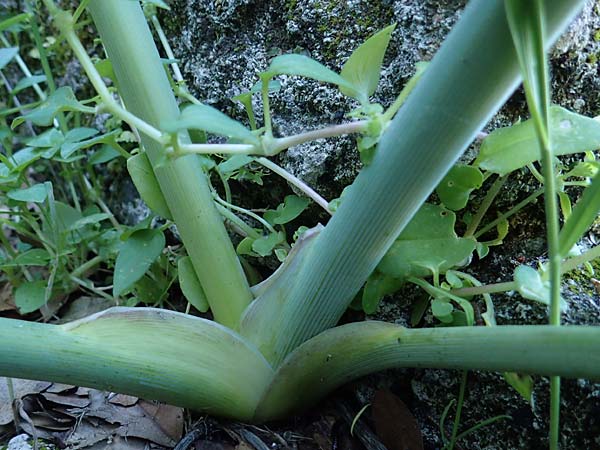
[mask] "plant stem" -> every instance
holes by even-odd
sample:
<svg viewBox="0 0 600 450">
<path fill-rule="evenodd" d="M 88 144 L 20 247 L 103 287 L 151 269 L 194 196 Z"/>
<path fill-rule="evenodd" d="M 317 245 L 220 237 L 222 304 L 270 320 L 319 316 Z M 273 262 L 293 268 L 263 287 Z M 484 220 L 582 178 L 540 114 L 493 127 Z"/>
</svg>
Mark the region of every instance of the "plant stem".
<svg viewBox="0 0 600 450">
<path fill-rule="evenodd" d="M 324 394 L 351 380 L 369 373 L 394 367 L 435 368 L 471 370 L 511 371 L 568 377 L 598 379 L 600 375 L 600 327 L 535 325 L 482 327 L 461 327 L 409 329 L 392 324 L 374 321 L 344 325 L 328 330 L 309 340 L 292 352 L 276 372 L 275 379 L 257 408 L 257 419 L 281 417 L 294 409 L 311 405 Z"/>
<path fill-rule="evenodd" d="M 264 219 L 258 215 L 253 212 L 246 209 L 229 203 L 222 199 L 217 195 L 215 193 L 214 197 L 217 202 L 224 206 L 233 210 L 249 216 L 251 217 L 263 225 L 269 232 L 274 233 L 276 232 L 272 225 L 270 224 Z"/>
<path fill-rule="evenodd" d="M 138 117 L 123 108 L 115 101 L 80 41 L 73 29 L 73 18 L 69 12 L 58 9 L 52 0 L 44 0 L 46 6 L 54 18 L 57 27 L 58 27 L 82 66 L 94 88 L 102 100 L 104 109 L 111 113 L 157 142 L 165 142 L 162 132 Z"/>
<path fill-rule="evenodd" d="M 260 149 L 253 145 L 247 144 L 197 144 L 190 143 L 186 144 L 179 144 L 174 152 L 174 156 L 182 156 L 190 154 L 243 154 L 247 155 L 254 154 L 261 154 Z"/>
<path fill-rule="evenodd" d="M 200 159 L 194 154 L 164 161 L 165 143 L 158 142 L 142 134 L 142 143 L 181 236 L 187 252 L 190 257 L 215 318 L 218 322 L 235 329 L 243 312 L 253 298 L 249 286 L 222 219 L 214 204 L 208 178 L 202 167 Z M 90 1 L 89 8 L 101 36 L 119 83 L 120 94 L 128 110 L 154 127 L 180 116 L 177 104 L 139 2 L 114 0 Z M 190 143 L 188 133 L 182 132 L 176 138 L 184 144 Z"/>
<path fill-rule="evenodd" d="M 299 189 L 331 215 L 334 213 L 329 209 L 329 203 L 308 185 L 281 167 L 264 157 L 260 157 L 255 160 L 262 165 L 283 178 L 291 184 Z"/>
<path fill-rule="evenodd" d="M 505 175 L 497 178 L 492 185 L 486 194 L 477 211 L 473 217 L 467 228 L 465 232 L 464 237 L 468 237 L 473 236 L 478 227 L 486 213 L 490 207 L 496 197 L 504 185 L 508 177 L 509 176 Z"/>
<path fill-rule="evenodd" d="M 152 15 L 151 20 L 163 48 L 168 59 L 174 60 L 176 59 L 167 38 L 161 25 L 156 15 Z M 171 63 L 171 67 L 173 71 L 174 78 L 177 83 L 180 83 L 184 81 L 183 77 L 178 64 L 175 62 Z"/>
<path fill-rule="evenodd" d="M 456 412 L 453 424 L 452 434 L 448 449 L 453 450 L 455 445 L 456 445 L 458 432 L 464 400 L 468 374 L 466 370 L 462 372 L 459 391 L 459 396 L 457 401 Z"/>
<path fill-rule="evenodd" d="M 463 297 L 504 292 L 515 290 L 517 289 L 517 284 L 513 281 L 509 282 L 505 282 L 489 284 L 485 285 L 468 287 L 464 288 L 454 289 L 449 292 L 456 296 Z"/>
<path fill-rule="evenodd" d="M 272 143 L 266 151 L 267 156 L 271 156 L 291 147 L 299 145 L 311 141 L 361 132 L 366 128 L 368 121 L 364 120 L 335 125 L 286 137 L 273 139 Z"/>
<path fill-rule="evenodd" d="M 585 252 L 581 254 L 568 259 L 562 262 L 561 267 L 561 273 L 567 273 L 581 265 L 585 263 L 593 260 L 600 257 L 600 245 L 598 245 Z"/>
<path fill-rule="evenodd" d="M 502 214 L 496 219 L 482 228 L 482 229 L 476 232 L 473 236 L 477 239 L 495 227 L 501 222 L 507 219 L 512 216 L 518 212 L 526 206 L 534 201 L 538 197 L 544 193 L 544 189 L 539 189 L 527 197 L 512 208 L 507 212 Z"/>
</svg>

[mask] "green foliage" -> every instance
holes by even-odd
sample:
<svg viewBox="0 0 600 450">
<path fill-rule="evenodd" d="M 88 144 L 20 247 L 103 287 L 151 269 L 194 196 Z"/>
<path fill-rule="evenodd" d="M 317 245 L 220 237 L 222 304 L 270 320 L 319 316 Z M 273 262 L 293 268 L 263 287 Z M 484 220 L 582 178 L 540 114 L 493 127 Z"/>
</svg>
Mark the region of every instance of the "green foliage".
<svg viewBox="0 0 600 450">
<path fill-rule="evenodd" d="M 174 122 L 166 123 L 162 124 L 164 130 L 170 133 L 174 133 L 184 129 L 193 129 L 206 131 L 206 132 L 229 137 L 252 143 L 257 143 L 257 138 L 251 131 L 238 122 L 230 118 L 218 110 L 207 105 L 195 104 L 187 106 L 183 109 L 178 120 Z"/>
<path fill-rule="evenodd" d="M 375 91 L 379 82 L 383 59 L 391 37 L 396 25 L 394 24 L 381 30 L 369 38 L 354 51 L 342 68 L 341 76 L 354 86 L 352 90 L 344 86 L 340 86 L 340 91 L 347 96 L 355 97 L 363 104 L 368 102 L 368 99 Z"/>
<path fill-rule="evenodd" d="M 127 160 L 127 169 L 132 180 L 140 196 L 149 207 L 164 218 L 171 219 L 171 213 L 160 187 L 146 153 L 139 153 Z"/>
<path fill-rule="evenodd" d="M 475 164 L 481 169 L 503 175 L 518 169 L 542 158 L 537 141 L 534 121 L 530 119 L 519 124 L 494 130 L 484 141 Z M 600 148 L 600 122 L 595 120 L 569 111 L 561 107 L 553 106 L 550 109 L 550 121 L 549 126 L 551 139 L 553 144 L 553 154 L 557 156 L 584 152 Z"/>
<path fill-rule="evenodd" d="M 142 229 L 134 232 L 125 240 L 119 250 L 115 265 L 113 284 L 113 295 L 116 297 L 120 295 L 135 284 L 147 271 L 153 263 L 163 251 L 165 244 L 165 239 L 164 235 L 160 230 L 154 229 Z"/>
<path fill-rule="evenodd" d="M 397 239 L 378 265 L 378 270 L 383 273 L 399 279 L 405 279 L 409 277 L 424 277 L 443 273 L 452 268 L 466 263 L 475 249 L 475 240 L 468 238 L 459 238 L 454 231 L 456 217 L 454 213 L 440 206 L 425 203 Z"/>
<path fill-rule="evenodd" d="M 95 113 L 95 108 L 85 106 L 77 100 L 71 88 L 66 86 L 59 88 L 53 93 L 35 109 L 21 117 L 16 118 L 11 125 L 14 128 L 28 120 L 32 122 L 36 125 L 45 126 L 49 126 L 57 115 L 62 112 L 71 111 L 76 111 L 86 113 Z"/>
<path fill-rule="evenodd" d="M 476 167 L 460 164 L 453 167 L 439 184 L 436 190 L 441 202 L 448 208 L 454 211 L 462 210 L 467 204 L 472 191 L 481 187 L 484 179 L 483 175 Z"/>
<path fill-rule="evenodd" d="M 197 309 L 202 312 L 208 311 L 209 305 L 205 293 L 197 276 L 190 257 L 188 256 L 184 256 L 178 260 L 177 268 L 180 287 L 186 299 Z"/>
</svg>

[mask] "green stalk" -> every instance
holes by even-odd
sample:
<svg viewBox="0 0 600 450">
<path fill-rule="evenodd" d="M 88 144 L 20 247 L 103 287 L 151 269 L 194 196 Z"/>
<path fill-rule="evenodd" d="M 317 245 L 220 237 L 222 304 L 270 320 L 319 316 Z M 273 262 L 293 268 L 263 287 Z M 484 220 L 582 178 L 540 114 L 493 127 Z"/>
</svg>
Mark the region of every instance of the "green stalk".
<svg viewBox="0 0 600 450">
<path fill-rule="evenodd" d="M 268 292 L 252 304 L 242 321 L 241 332 L 255 343 L 272 363 L 278 364 L 295 348 L 307 339 L 335 325 L 364 282 L 407 223 L 482 127 L 513 91 L 519 80 L 519 66 L 507 24 L 502 0 L 477 0 L 469 3 L 460 20 L 442 46 L 382 137 L 372 163 L 363 169 L 337 211 L 321 234 L 297 275 L 287 288 L 284 301 L 279 301 Z M 552 43 L 584 2 L 580 0 L 547 0 L 548 43 Z"/>
<path fill-rule="evenodd" d="M 142 143 L 151 163 L 188 253 L 191 258 L 216 320 L 232 328 L 237 326 L 242 312 L 253 299 L 240 263 L 226 231 L 222 219 L 214 206 L 207 178 L 196 155 L 190 155 L 164 162 L 165 147 L 142 134 Z M 162 122 L 176 118 L 180 112 L 139 3 L 133 1 L 103 0 L 91 2 L 89 8 L 103 41 L 119 82 L 120 93 L 129 112 L 155 127 L 159 127 Z M 189 143 L 189 136 L 183 134 L 178 138 L 185 143 Z"/>
<path fill-rule="evenodd" d="M 549 125 L 550 91 L 544 33 L 545 35 L 544 5 L 541 0 L 522 2 L 518 0 L 505 0 L 506 13 L 521 68 L 528 107 L 535 125 L 537 140 L 540 148 L 543 175 L 548 257 L 548 274 L 550 281 L 550 325 L 559 326 L 561 318 L 560 314 L 561 259 L 559 233 L 559 218 L 555 169 Z M 560 377 L 553 376 L 550 380 L 550 432 L 549 441 L 551 450 L 559 450 L 560 394 Z"/>
<path fill-rule="evenodd" d="M 255 418 L 259 421 L 281 417 L 297 409 L 310 406 L 328 392 L 349 381 L 373 372 L 396 367 L 433 368 L 468 370 L 512 371 L 578 378 L 600 379 L 600 327 L 571 326 L 557 327 L 545 325 L 411 329 L 383 322 L 369 321 L 340 326 L 326 331 L 304 343 L 289 355 L 276 372 L 274 380 L 259 404 Z"/>
<path fill-rule="evenodd" d="M 145 398 L 150 398 L 223 416 L 246 420 L 252 417 L 256 403 L 272 377 L 273 371 L 261 355 L 230 330 L 214 322 L 178 313 L 148 308 L 113 308 L 84 319 L 64 325 L 52 325 L 0 318 L 0 372 L 3 376 L 48 380 L 126 393 Z"/>
</svg>

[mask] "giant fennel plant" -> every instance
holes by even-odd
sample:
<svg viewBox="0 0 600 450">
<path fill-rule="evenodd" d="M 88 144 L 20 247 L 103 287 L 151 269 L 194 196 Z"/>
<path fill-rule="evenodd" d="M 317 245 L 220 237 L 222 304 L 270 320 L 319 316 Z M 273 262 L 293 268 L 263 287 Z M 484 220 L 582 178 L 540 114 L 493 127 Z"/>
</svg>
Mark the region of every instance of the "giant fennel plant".
<svg viewBox="0 0 600 450">
<path fill-rule="evenodd" d="M 560 325 L 560 264 L 569 265 L 568 252 L 595 215 L 599 182 L 592 183 L 559 234 L 551 127 L 552 115 L 567 113 L 549 107 L 545 51 L 584 3 L 578 0 L 537 0 L 525 4 L 506 0 L 473 0 L 430 64 L 385 113 L 368 102 L 379 80 L 378 70 L 393 27 L 380 31 L 352 55 L 340 75 L 301 55 L 284 55 L 273 59 L 256 88 L 263 100 L 263 128 L 257 129 L 254 114 L 249 115 L 252 130 L 192 98 L 181 84 L 175 90 L 192 104 L 181 111 L 139 3 L 131 0 L 84 0 L 74 15 L 58 8 L 52 0 L 43 0 L 63 38 L 71 47 L 97 92 L 96 107 L 82 106 L 66 91 L 58 89 L 35 113 L 16 120 L 48 125 L 62 111 L 109 112 L 138 131 L 143 151 L 127 162 L 141 195 L 154 210 L 175 222 L 187 253 L 186 270 L 212 311 L 214 321 L 161 309 L 116 307 L 72 323 L 53 325 L 0 318 L 0 375 L 50 380 L 128 393 L 239 420 L 262 421 L 278 418 L 312 404 L 337 386 L 362 375 L 392 367 L 427 367 L 545 374 L 553 377 L 552 446 L 557 447 L 559 377 L 600 378 L 600 329 L 592 327 Z M 472 308 L 463 297 L 427 283 L 407 271 L 404 275 L 436 297 L 438 310 L 451 302 L 464 309 L 465 326 L 412 329 L 388 323 L 371 321 L 335 326 L 374 269 L 391 272 L 402 247 L 394 242 L 485 123 L 518 85 L 522 75 L 541 153 L 546 200 L 550 262 L 544 274 L 550 286 L 545 299 L 551 306 L 551 326 L 473 326 Z M 203 153 L 254 155 L 269 165 L 267 157 L 305 140 L 359 132 L 366 163 L 325 227 L 305 232 L 280 267 L 267 281 L 251 288 L 214 201 Z M 306 77 L 333 84 L 361 105 L 355 113 L 361 120 L 293 137 L 273 136 L 268 98 L 272 79 L 281 74 Z M 87 6 L 112 64 L 122 104 L 115 100 L 75 33 L 75 21 Z M 190 138 L 190 129 L 230 138 L 224 145 L 199 142 Z M 477 244 L 472 240 L 465 243 L 469 255 Z M 424 271 L 438 276 L 441 265 Z M 488 302 L 487 325 L 493 324 Z M 486 293 L 475 285 L 469 293 Z"/>
</svg>

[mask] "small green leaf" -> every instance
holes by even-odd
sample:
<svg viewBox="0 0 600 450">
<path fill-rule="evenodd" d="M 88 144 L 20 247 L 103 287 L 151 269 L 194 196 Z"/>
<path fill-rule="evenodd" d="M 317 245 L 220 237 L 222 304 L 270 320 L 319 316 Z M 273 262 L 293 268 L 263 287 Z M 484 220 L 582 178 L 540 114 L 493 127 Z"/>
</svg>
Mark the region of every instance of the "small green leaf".
<svg viewBox="0 0 600 450">
<path fill-rule="evenodd" d="M 282 232 L 275 233 L 271 233 L 265 236 L 259 238 L 255 240 L 252 244 L 252 250 L 257 254 L 262 257 L 270 255 L 275 247 L 285 241 L 285 234 Z"/>
<path fill-rule="evenodd" d="M 444 323 L 451 323 L 453 320 L 452 313 L 454 309 L 453 305 L 446 299 L 442 299 L 434 298 L 431 303 L 432 310 L 432 314 L 439 320 Z"/>
<path fill-rule="evenodd" d="M 68 231 L 74 231 L 82 228 L 88 225 L 94 224 L 98 224 L 102 221 L 109 219 L 111 216 L 105 213 L 94 213 L 96 214 L 91 214 L 83 217 L 77 220 L 68 227 Z"/>
<path fill-rule="evenodd" d="M 517 289 L 523 298 L 533 300 L 548 305 L 550 304 L 550 281 L 541 279 L 542 278 L 538 271 L 528 266 L 520 265 L 514 270 L 514 280 L 517 286 Z M 567 309 L 567 304 L 561 297 L 561 311 L 565 312 Z"/>
<path fill-rule="evenodd" d="M 113 295 L 116 297 L 129 288 L 144 275 L 151 265 L 163 251 L 165 244 L 165 237 L 161 230 L 154 229 L 145 229 L 134 232 L 121 246 L 115 264 L 113 284 Z"/>
<path fill-rule="evenodd" d="M 49 126 L 57 114 L 66 111 L 77 111 L 85 113 L 95 113 L 95 108 L 85 106 L 78 101 L 70 87 L 66 86 L 59 88 L 48 97 L 48 98 L 32 111 L 24 115 L 13 120 L 11 127 L 14 128 L 28 119 L 36 125 L 43 126 Z"/>
<path fill-rule="evenodd" d="M 293 195 L 285 196 L 284 203 L 279 205 L 276 210 L 267 210 L 264 214 L 264 218 L 270 223 L 276 225 L 288 223 L 293 220 L 301 214 L 306 208 L 310 202 L 307 198 L 303 198 Z"/>
<path fill-rule="evenodd" d="M 41 148 L 49 148 L 54 147 L 59 148 L 65 139 L 61 131 L 55 128 L 51 128 L 27 141 L 27 145 L 32 147 Z"/>
<path fill-rule="evenodd" d="M 540 159 L 541 155 L 533 121 L 529 120 L 509 127 L 496 129 L 485 138 L 475 163 L 479 168 L 503 175 L 518 169 Z M 600 122 L 595 120 L 569 111 L 557 106 L 551 106 L 550 111 L 550 132 L 554 156 L 579 153 L 600 148 Z"/>
<path fill-rule="evenodd" d="M 178 259 L 178 270 L 179 282 L 181 290 L 188 302 L 201 312 L 207 312 L 209 308 L 209 304 L 203 289 L 197 276 L 190 257 L 186 256 Z"/>
<path fill-rule="evenodd" d="M 45 184 L 37 184 L 30 187 L 23 189 L 9 191 L 6 196 L 9 198 L 18 201 L 27 202 L 40 203 L 44 202 L 47 197 L 47 190 Z"/>
<path fill-rule="evenodd" d="M 559 254 L 564 257 L 590 227 L 597 218 L 600 211 L 600 171 L 592 180 L 590 185 L 586 187 L 581 197 L 566 220 L 564 225 L 559 234 Z"/>
<path fill-rule="evenodd" d="M 23 266 L 46 266 L 50 258 L 49 253 L 44 249 L 36 248 L 38 249 L 32 249 L 19 254 L 11 261 L 2 264 L 2 267 Z"/>
<path fill-rule="evenodd" d="M 248 155 L 235 155 L 218 164 L 217 168 L 221 174 L 226 175 L 231 173 L 254 161 L 254 158 Z"/>
<path fill-rule="evenodd" d="M 19 310 L 19 314 L 26 314 L 37 310 L 45 304 L 45 296 L 47 285 L 47 281 L 43 280 L 30 282 L 25 282 L 15 290 L 15 304 Z"/>
<path fill-rule="evenodd" d="M 4 68 L 18 53 L 19 51 L 18 47 L 11 47 L 9 48 L 0 48 L 0 70 Z"/>
<path fill-rule="evenodd" d="M 457 211 L 465 207 L 468 202 L 470 193 L 475 189 L 480 188 L 483 182 L 483 175 L 478 168 L 467 165 L 454 165 L 436 188 L 436 191 L 442 203 L 448 208 L 454 211 Z"/>
<path fill-rule="evenodd" d="M 424 204 L 387 252 L 378 266 L 378 270 L 395 278 L 424 277 L 431 275 L 434 270 L 440 273 L 444 273 L 449 269 L 465 263 L 471 255 L 476 246 L 475 240 L 468 238 L 458 238 L 454 230 L 456 217 L 454 213 L 440 206 L 428 204 Z"/>
<path fill-rule="evenodd" d="M 163 217 L 168 219 L 172 219 L 172 216 L 148 157 L 145 153 L 140 153 L 127 160 L 127 168 L 133 182 L 140 196 L 149 207 Z"/>
<path fill-rule="evenodd" d="M 342 68 L 341 76 L 353 85 L 354 89 L 347 89 L 341 85 L 340 90 L 345 95 L 356 98 L 363 103 L 368 102 L 368 98 L 373 94 L 376 89 L 379 82 L 382 62 L 392 34 L 396 26 L 394 24 L 379 31 L 368 39 L 353 52 Z"/>
<path fill-rule="evenodd" d="M 235 138 L 247 142 L 254 143 L 258 143 L 258 138 L 247 128 L 239 122 L 229 117 L 225 114 L 214 108 L 207 105 L 196 105 L 194 104 L 187 107 L 182 111 L 178 119 L 163 124 L 163 129 L 169 133 L 173 133 L 182 130 L 188 129 L 203 130 L 209 133 Z"/>
<path fill-rule="evenodd" d="M 318 81 L 330 83 L 343 87 L 349 92 L 356 92 L 356 89 L 351 82 L 314 60 L 306 56 L 298 54 L 286 54 L 274 58 L 264 76 L 271 77 L 278 75 L 295 75 L 310 78 Z"/>
<path fill-rule="evenodd" d="M 513 372 L 507 372 L 503 374 L 505 381 L 519 393 L 528 403 L 532 404 L 533 396 L 532 398 L 534 383 L 533 379 L 530 375 L 520 374 Z"/>
<path fill-rule="evenodd" d="M 89 157 L 88 162 L 93 165 L 96 165 L 106 163 L 122 155 L 111 146 L 104 144 L 106 145 L 102 145 L 100 149 L 96 151 Z"/>
<path fill-rule="evenodd" d="M 36 75 L 27 77 L 21 79 L 12 90 L 10 94 L 14 95 L 21 91 L 34 85 L 39 84 L 46 82 L 46 75 Z"/>
<path fill-rule="evenodd" d="M 362 309 L 367 314 L 371 314 L 375 313 L 382 298 L 397 291 L 403 284 L 402 280 L 399 280 L 388 276 L 378 272 L 373 272 L 368 278 L 363 290 L 362 299 Z"/>
<path fill-rule="evenodd" d="M 30 14 L 26 13 L 23 13 L 9 17 L 4 20 L 0 21 L 0 32 L 7 30 L 16 32 L 21 30 L 22 28 L 20 24 L 26 21 L 30 18 Z"/>
<path fill-rule="evenodd" d="M 254 239 L 249 237 L 244 237 L 237 246 L 236 251 L 238 255 L 245 255 L 256 256 L 252 249 L 252 246 L 254 242 Z"/>
</svg>

